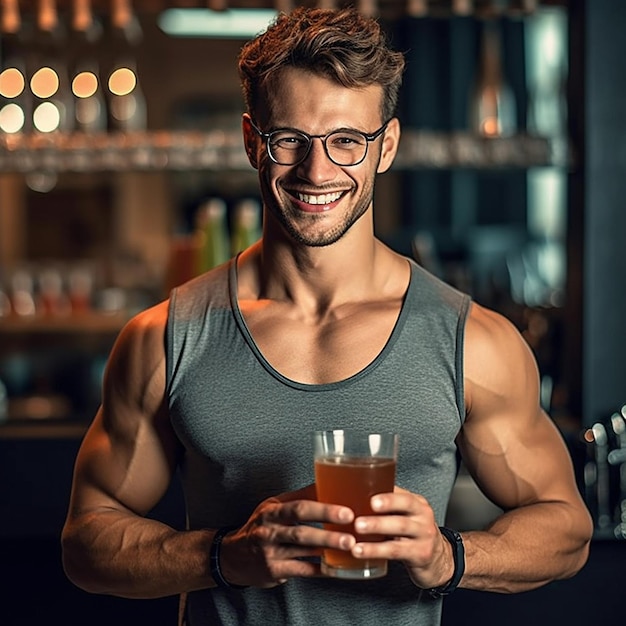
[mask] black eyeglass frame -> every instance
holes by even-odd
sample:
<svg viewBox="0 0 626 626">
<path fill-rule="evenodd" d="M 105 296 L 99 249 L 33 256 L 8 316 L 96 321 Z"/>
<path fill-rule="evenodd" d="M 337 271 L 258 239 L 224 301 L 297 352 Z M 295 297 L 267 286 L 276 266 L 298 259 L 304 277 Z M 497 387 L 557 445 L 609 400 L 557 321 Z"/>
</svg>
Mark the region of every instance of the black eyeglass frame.
<svg viewBox="0 0 626 626">
<path fill-rule="evenodd" d="M 266 143 L 268 155 L 273 162 L 279 165 L 286 166 L 296 166 L 305 161 L 309 154 L 312 146 L 313 140 L 317 138 L 322 139 L 322 143 L 326 155 L 331 162 L 341 167 L 352 167 L 361 164 L 367 156 L 369 144 L 374 141 L 385 132 L 389 123 L 392 121 L 393 117 L 385 122 L 379 129 L 369 134 L 359 130 L 351 128 L 341 128 L 333 130 L 324 135 L 311 135 L 301 130 L 293 128 L 279 128 L 269 132 L 261 131 L 251 119 L 249 119 L 250 124 L 255 131 Z M 362 157 L 354 163 L 346 164 L 339 163 L 332 158 L 327 147 L 327 140 L 330 136 L 343 131 L 352 132 L 361 136 L 366 140 L 365 151 Z M 291 132 L 300 135 L 308 141 L 307 147 L 302 157 L 293 163 L 281 163 L 274 156 L 270 147 L 271 137 L 282 132 Z"/>
</svg>

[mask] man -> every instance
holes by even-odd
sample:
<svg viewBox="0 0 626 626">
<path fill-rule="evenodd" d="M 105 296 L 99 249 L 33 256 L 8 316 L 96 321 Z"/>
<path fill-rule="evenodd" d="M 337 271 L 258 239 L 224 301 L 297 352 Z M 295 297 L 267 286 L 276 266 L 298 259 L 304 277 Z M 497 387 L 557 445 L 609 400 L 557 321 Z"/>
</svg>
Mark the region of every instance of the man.
<svg viewBox="0 0 626 626">
<path fill-rule="evenodd" d="M 62 540 L 67 576 L 87 591 L 141 598 L 182 594 L 187 626 L 203 624 L 439 624 L 442 595 L 456 587 L 514 593 L 574 575 L 586 561 L 591 521 L 577 490 L 568 453 L 557 430 L 539 407 L 537 371 L 531 353 L 511 324 L 423 271 L 417 264 L 385 247 L 373 234 L 373 193 L 375 176 L 391 167 L 400 139 L 399 121 L 393 116 L 403 68 L 403 56 L 388 49 L 377 23 L 351 11 L 295 10 L 242 49 L 240 68 L 248 112 L 243 117 L 244 142 L 251 164 L 257 169 L 264 210 L 263 239 L 230 262 L 174 290 L 168 300 L 136 316 L 121 333 L 109 359 L 100 411 L 85 438 L 77 460 L 71 502 Z M 399 432 L 400 446 L 396 491 L 373 497 L 374 515 L 354 519 L 357 529 L 386 536 L 381 543 L 357 543 L 349 533 L 323 531 L 322 522 L 351 523 L 352 510 L 315 501 L 310 431 L 336 427 L 364 427 Z M 457 470 L 457 452 L 485 494 L 506 512 L 485 530 L 459 533 L 440 528 Z M 382 557 L 391 560 L 387 577 L 359 583 L 321 577 L 318 556 L 325 546 L 345 550 L 360 558 Z M 181 532 L 143 516 L 161 499 L 178 467 L 185 492 L 189 528 Z"/>
</svg>

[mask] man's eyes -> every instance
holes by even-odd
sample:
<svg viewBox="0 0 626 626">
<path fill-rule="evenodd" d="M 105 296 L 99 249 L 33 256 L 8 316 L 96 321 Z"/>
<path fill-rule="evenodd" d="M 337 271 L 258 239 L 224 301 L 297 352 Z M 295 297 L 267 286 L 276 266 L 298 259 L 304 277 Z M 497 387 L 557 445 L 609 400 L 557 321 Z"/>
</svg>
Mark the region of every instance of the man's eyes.
<svg viewBox="0 0 626 626">
<path fill-rule="evenodd" d="M 328 136 L 327 141 L 328 145 L 338 148 L 344 149 L 363 145 L 366 139 L 359 134 L 349 133 L 342 133 L 332 134 Z M 296 149 L 308 146 L 309 142 L 309 138 L 296 134 L 277 134 L 271 138 L 272 145 L 276 148 Z"/>
<path fill-rule="evenodd" d="M 341 147 L 347 147 L 355 145 L 359 145 L 363 143 L 363 138 L 357 135 L 343 134 L 341 135 L 332 135 L 331 140 L 332 144 Z"/>
<path fill-rule="evenodd" d="M 273 144 L 278 147 L 281 147 L 293 149 L 301 147 L 307 145 L 308 142 L 306 138 L 300 136 L 294 135 L 281 135 L 273 138 Z"/>
</svg>

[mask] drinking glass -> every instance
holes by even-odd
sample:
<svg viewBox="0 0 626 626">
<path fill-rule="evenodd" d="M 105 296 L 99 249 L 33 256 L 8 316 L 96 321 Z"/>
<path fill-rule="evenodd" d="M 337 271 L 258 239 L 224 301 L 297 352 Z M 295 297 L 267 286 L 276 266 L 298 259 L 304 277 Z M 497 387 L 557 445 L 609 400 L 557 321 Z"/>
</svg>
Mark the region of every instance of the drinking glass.
<svg viewBox="0 0 626 626">
<path fill-rule="evenodd" d="M 352 509 L 356 517 L 375 514 L 370 505 L 370 498 L 376 494 L 394 491 L 398 443 L 398 435 L 391 433 L 373 433 L 357 430 L 335 429 L 314 432 L 314 458 L 317 498 L 320 502 L 344 505 Z M 325 549 L 322 556 L 321 569 L 326 576 L 345 579 L 368 579 L 382 577 L 387 573 L 387 561 L 383 559 L 363 559 L 353 557 L 350 552 L 332 549 Z M 352 533 L 358 542 L 382 541 L 385 537 L 378 535 L 357 533 L 352 525 L 324 524 L 324 529 Z"/>
</svg>

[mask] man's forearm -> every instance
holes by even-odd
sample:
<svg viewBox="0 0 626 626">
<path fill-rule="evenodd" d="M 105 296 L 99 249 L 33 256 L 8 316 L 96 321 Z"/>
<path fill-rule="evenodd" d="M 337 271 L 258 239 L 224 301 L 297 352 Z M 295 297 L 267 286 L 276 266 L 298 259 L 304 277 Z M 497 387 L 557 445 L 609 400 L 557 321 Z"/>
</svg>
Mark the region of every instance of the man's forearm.
<svg viewBox="0 0 626 626">
<path fill-rule="evenodd" d="M 577 573 L 586 562 L 592 527 L 585 513 L 565 503 L 554 502 L 529 505 L 506 513 L 499 517 L 484 531 L 471 531 L 463 534 L 466 553 L 466 571 L 460 586 L 465 588 L 503 593 L 514 593 L 534 589 L 554 580 L 568 578 Z"/>
<path fill-rule="evenodd" d="M 64 568 L 69 579 L 79 587 L 89 592 L 132 598 L 156 598 L 213 586 L 209 571 L 209 553 L 213 531 L 193 531 L 179 532 L 160 522 L 114 511 L 84 517 L 65 526 L 62 540 Z"/>
</svg>

